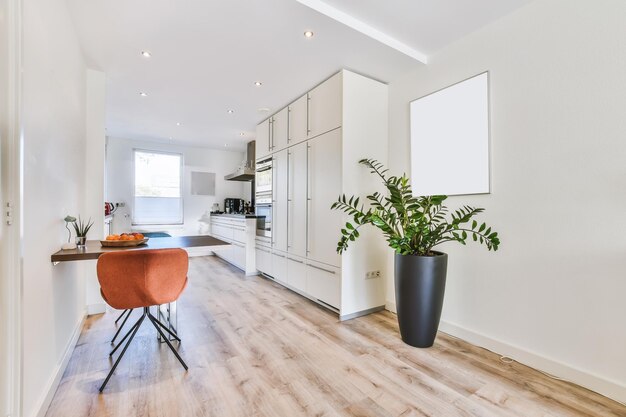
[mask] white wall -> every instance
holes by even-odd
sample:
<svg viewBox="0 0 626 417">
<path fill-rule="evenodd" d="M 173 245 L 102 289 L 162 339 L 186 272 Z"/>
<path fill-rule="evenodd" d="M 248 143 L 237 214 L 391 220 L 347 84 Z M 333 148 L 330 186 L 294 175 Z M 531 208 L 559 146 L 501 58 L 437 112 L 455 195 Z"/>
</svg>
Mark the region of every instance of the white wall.
<svg viewBox="0 0 626 417">
<path fill-rule="evenodd" d="M 626 24 L 626 2 L 619 0 L 539 0 L 467 37 L 429 59 L 430 63 L 390 83 L 389 165 L 395 173 L 409 172 L 409 101 L 483 71 L 491 71 L 491 195 L 449 198 L 449 206 L 469 204 L 487 208 L 484 217 L 501 235 L 502 246 L 495 254 L 475 245 L 442 247 L 450 256 L 442 329 L 507 354 L 619 399 L 626 400 L 626 324 L 626 255 L 626 116 Z M 394 304 L 393 280 L 388 280 L 388 304 Z M 387 276 L 393 277 L 392 261 Z"/>
<path fill-rule="evenodd" d="M 23 416 L 33 416 L 44 406 L 59 374 L 64 356 L 84 315 L 85 290 L 80 267 L 75 263 L 64 263 L 52 267 L 49 255 L 58 250 L 67 237 L 63 219 L 67 214 L 82 214 L 84 202 L 85 167 L 84 163 L 85 115 L 85 66 L 65 1 L 61 0 L 23 2 L 23 215 Z"/>
<path fill-rule="evenodd" d="M 109 137 L 107 142 L 106 179 L 106 201 L 115 202 L 126 202 L 126 207 L 118 209 L 114 214 L 113 229 L 114 233 L 126 232 L 131 230 L 131 215 L 133 196 L 133 149 L 137 148 L 142 149 L 168 151 L 182 153 L 184 161 L 183 194 L 184 202 L 184 225 L 166 226 L 141 226 L 140 229 L 167 230 L 170 234 L 181 235 L 194 235 L 208 233 L 209 227 L 207 223 L 199 221 L 206 212 L 210 211 L 213 203 L 219 203 L 222 211 L 224 207 L 224 199 L 228 197 L 239 198 L 250 200 L 250 183 L 224 181 L 224 176 L 234 171 L 245 158 L 245 153 L 239 152 L 216 150 L 205 148 L 133 140 Z M 216 196 L 211 196 L 190 195 L 190 183 L 191 171 L 215 172 L 216 176 Z"/>
</svg>

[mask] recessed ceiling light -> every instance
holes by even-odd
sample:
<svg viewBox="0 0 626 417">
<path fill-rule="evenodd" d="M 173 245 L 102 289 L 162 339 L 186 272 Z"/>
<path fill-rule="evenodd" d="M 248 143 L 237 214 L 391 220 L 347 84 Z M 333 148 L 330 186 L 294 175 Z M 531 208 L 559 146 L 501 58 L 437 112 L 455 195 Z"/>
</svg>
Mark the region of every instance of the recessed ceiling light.
<svg viewBox="0 0 626 417">
<path fill-rule="evenodd" d="M 264 112 L 262 113 L 269 112 L 270 112 L 270 108 L 264 107 L 260 108 L 258 108 L 257 111 L 260 112 Z"/>
<path fill-rule="evenodd" d="M 151 52 L 147 51 L 143 50 L 145 51 L 141 51 L 141 55 L 146 58 L 150 58 L 151 56 Z"/>
<path fill-rule="evenodd" d="M 245 136 L 245 132 L 240 132 L 239 135 L 241 136 Z"/>
<path fill-rule="evenodd" d="M 305 37 L 308 38 L 312 38 L 314 35 L 315 34 L 311 31 L 305 31 L 304 34 Z"/>
<path fill-rule="evenodd" d="M 226 112 L 229 114 L 233 114 L 234 112 L 234 110 L 232 109 L 230 109 Z"/>
<path fill-rule="evenodd" d="M 256 85 L 254 86 L 258 86 L 257 87 L 262 85 L 262 82 L 258 81 L 257 80 L 254 84 Z"/>
<path fill-rule="evenodd" d="M 148 95 L 148 94 L 144 92 L 140 92 L 139 95 L 143 97 L 147 97 Z"/>
<path fill-rule="evenodd" d="M 177 122 L 176 125 L 179 126 L 182 124 L 179 122 Z"/>
</svg>

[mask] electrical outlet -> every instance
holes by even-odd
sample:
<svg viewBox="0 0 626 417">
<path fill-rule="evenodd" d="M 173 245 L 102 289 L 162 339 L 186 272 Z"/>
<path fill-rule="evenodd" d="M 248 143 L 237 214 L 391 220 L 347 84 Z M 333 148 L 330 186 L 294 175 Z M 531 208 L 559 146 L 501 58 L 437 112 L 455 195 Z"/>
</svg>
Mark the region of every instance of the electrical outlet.
<svg viewBox="0 0 626 417">
<path fill-rule="evenodd" d="M 380 276 L 380 271 L 367 271 L 365 275 L 365 279 L 370 279 L 379 278 Z"/>
<path fill-rule="evenodd" d="M 125 207 L 125 203 L 123 202 L 119 202 L 114 204 L 116 205 L 114 206 L 119 207 Z"/>
</svg>

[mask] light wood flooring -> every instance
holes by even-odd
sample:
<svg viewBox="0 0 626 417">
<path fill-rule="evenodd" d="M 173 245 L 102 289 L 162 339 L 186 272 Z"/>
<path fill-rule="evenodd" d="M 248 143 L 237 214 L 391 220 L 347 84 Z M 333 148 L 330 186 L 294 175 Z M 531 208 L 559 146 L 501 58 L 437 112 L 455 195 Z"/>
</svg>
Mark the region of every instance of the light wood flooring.
<svg viewBox="0 0 626 417">
<path fill-rule="evenodd" d="M 244 416 L 290 417 L 295 416 L 538 416 L 586 416 L 593 417 L 626 416 L 626 407 L 575 385 L 551 379 L 537 371 L 516 363 L 506 364 L 495 354 L 440 333 L 434 347 L 427 349 L 411 348 L 400 340 L 395 316 L 387 311 L 340 323 L 335 315 L 273 282 L 259 277 L 249 277 L 215 257 L 190 258 L 189 284 L 178 304 L 180 335 L 184 339 L 179 351 L 190 367 L 186 373 L 167 347 L 156 342 L 156 331 L 145 322 L 102 395 L 97 392 L 111 365 L 108 354 L 118 312 L 89 317 L 47 415 L 63 417 L 82 416 L 214 416 L 219 417 Z"/>
</svg>

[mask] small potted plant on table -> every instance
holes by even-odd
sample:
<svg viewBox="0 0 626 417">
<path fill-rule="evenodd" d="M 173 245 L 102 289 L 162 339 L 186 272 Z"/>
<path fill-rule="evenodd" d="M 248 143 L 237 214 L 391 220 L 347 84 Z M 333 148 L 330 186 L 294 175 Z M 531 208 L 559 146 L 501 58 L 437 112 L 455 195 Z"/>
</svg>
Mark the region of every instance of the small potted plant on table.
<svg viewBox="0 0 626 417">
<path fill-rule="evenodd" d="M 84 222 L 79 215 L 78 220 L 74 219 L 73 225 L 76 235 L 76 245 L 79 247 L 84 247 L 86 243 L 86 238 L 89 231 L 94 223 L 90 218 L 88 221 Z"/>
<path fill-rule="evenodd" d="M 358 162 L 367 167 L 384 182 L 388 195 L 377 192 L 366 196 L 370 204 L 368 208 L 359 203 L 359 198 L 342 196 L 332 205 L 332 209 L 340 210 L 352 217 L 352 222 L 346 223 L 337 247 L 339 253 L 347 250 L 349 245 L 358 238 L 360 227 L 369 224 L 379 228 L 383 233 L 390 247 L 395 250 L 395 285 L 397 314 L 402 339 L 405 343 L 417 347 L 429 347 L 433 345 L 439 325 L 443 304 L 447 267 L 447 254 L 434 250 L 435 246 L 445 242 L 457 242 L 464 245 L 469 238 L 486 246 L 488 250 L 497 250 L 500 243 L 497 233 L 484 223 L 479 223 L 472 218 L 485 209 L 464 206 L 451 213 L 443 203 L 447 199 L 446 195 L 426 196 L 414 196 L 407 176 L 389 176 L 381 163 L 371 159 L 364 159 Z"/>
</svg>

